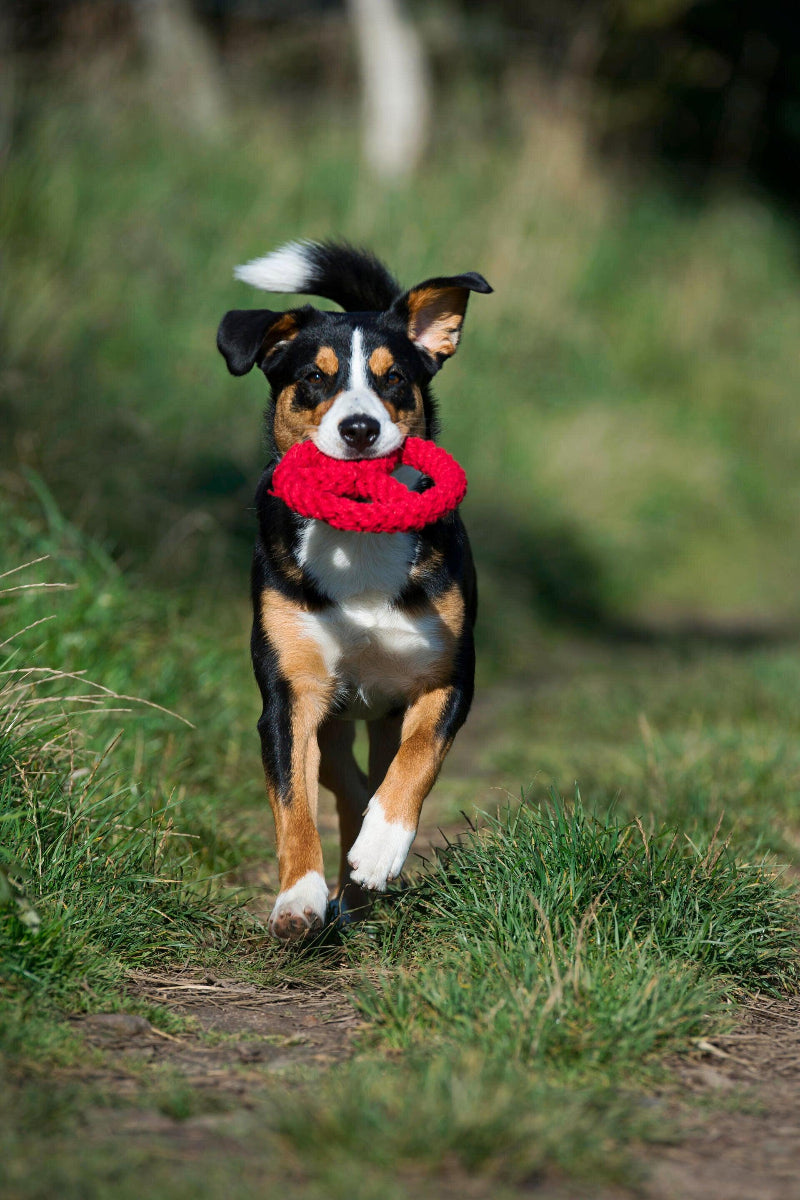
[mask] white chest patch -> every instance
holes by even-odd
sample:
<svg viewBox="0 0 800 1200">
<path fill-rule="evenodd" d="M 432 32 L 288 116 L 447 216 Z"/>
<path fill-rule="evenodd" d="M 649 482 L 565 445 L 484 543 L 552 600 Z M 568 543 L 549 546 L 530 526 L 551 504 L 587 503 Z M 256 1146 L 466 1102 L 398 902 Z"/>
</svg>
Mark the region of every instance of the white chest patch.
<svg viewBox="0 0 800 1200">
<path fill-rule="evenodd" d="M 297 555 L 301 565 L 333 603 L 328 610 L 303 615 L 303 627 L 321 649 L 328 672 L 336 678 L 344 706 L 343 715 L 372 718 L 384 714 L 392 705 L 407 698 L 420 680 L 434 671 L 444 651 L 441 622 L 435 613 L 413 616 L 398 610 L 394 603 L 406 583 L 417 548 L 413 534 L 370 534 L 336 531 L 323 522 L 308 521 Z"/>
<path fill-rule="evenodd" d="M 415 537 L 409 533 L 363 533 L 339 531 L 321 521 L 309 520 L 303 533 L 297 555 L 299 563 L 310 575 L 323 592 L 335 603 L 366 592 L 382 592 L 388 600 L 399 595 L 407 580 L 416 552 Z"/>
</svg>

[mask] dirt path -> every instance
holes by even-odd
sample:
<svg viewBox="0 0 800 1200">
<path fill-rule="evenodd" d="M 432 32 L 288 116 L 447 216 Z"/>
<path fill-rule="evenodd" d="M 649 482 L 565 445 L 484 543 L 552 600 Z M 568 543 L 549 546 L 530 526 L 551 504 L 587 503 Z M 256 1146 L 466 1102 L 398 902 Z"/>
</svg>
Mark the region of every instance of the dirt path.
<svg viewBox="0 0 800 1200">
<path fill-rule="evenodd" d="M 178 1036 L 161 1033 L 142 1017 L 125 1014 L 96 1014 L 72 1020 L 89 1044 L 107 1051 L 93 1076 L 110 1097 L 139 1098 L 138 1104 L 104 1107 L 97 1121 L 106 1139 L 129 1135 L 148 1150 L 201 1162 L 210 1154 L 241 1160 L 249 1142 L 236 1120 L 255 1110 L 277 1077 L 289 1088 L 305 1075 L 334 1066 L 351 1054 L 360 1019 L 347 998 L 348 977 L 340 967 L 331 967 L 331 985 L 266 988 L 204 971 L 135 972 L 129 976 L 129 992 L 142 1003 L 161 1005 L 190 1021 Z M 636 1193 L 541 1181 L 518 1193 L 534 1200 L 630 1200 L 633 1195 L 651 1200 L 800 1200 L 800 999 L 778 1001 L 761 997 L 744 1005 L 736 1031 L 703 1044 L 671 1064 L 672 1083 L 651 1100 L 656 1116 L 676 1137 L 672 1143 L 645 1147 L 639 1154 L 644 1182 Z M 474 800 L 477 780 L 484 792 L 478 801 L 488 808 L 500 798 L 480 771 L 480 751 L 497 716 L 497 705 L 477 705 L 467 736 L 455 745 L 442 790 L 447 796 L 447 780 L 469 779 Z M 165 1069 L 201 1097 L 200 1112 L 180 1112 L 179 1104 L 140 1102 L 150 1063 Z M 426 805 L 415 852 L 428 857 L 432 849 L 467 826 L 453 819 L 457 810 L 434 792 Z M 497 1191 L 490 1181 L 463 1177 L 430 1181 L 424 1196 L 494 1200 Z M 271 862 L 247 880 L 258 888 L 255 906 L 264 917 L 272 903 Z M 336 821 L 331 807 L 323 819 L 323 837 L 335 845 Z"/>
<path fill-rule="evenodd" d="M 240 1152 L 233 1132 L 237 1113 L 253 1108 L 269 1079 L 285 1075 L 287 1083 L 310 1070 L 324 1069 L 349 1056 L 359 1019 L 341 986 L 267 989 L 201 971 L 131 974 L 130 992 L 142 1001 L 162 1005 L 190 1020 L 188 1030 L 177 1036 L 161 1033 L 142 1017 L 109 1013 L 73 1018 L 88 1043 L 107 1051 L 95 1077 L 113 1096 L 132 1097 L 141 1087 L 141 1068 L 152 1061 L 167 1067 L 207 1101 L 198 1115 L 176 1113 L 153 1107 L 111 1107 L 100 1114 L 104 1137 L 126 1135 L 166 1153 Z M 648 1147 L 641 1157 L 644 1179 L 639 1195 L 651 1200 L 797 1200 L 800 1195 L 800 999 L 781 1001 L 764 998 L 747 1003 L 736 1031 L 700 1044 L 693 1053 L 672 1063 L 673 1083 L 654 1100 L 668 1127 L 678 1131 L 674 1144 Z M 586 1190 L 544 1183 L 520 1193 L 546 1200 L 626 1200 L 635 1193 Z M 490 1200 L 492 1183 L 472 1180 L 468 1194 Z M 450 1195 L 446 1181 L 442 1181 L 442 1196 Z"/>
<path fill-rule="evenodd" d="M 648 1155 L 650 1179 L 645 1192 L 649 1200 L 797 1200 L 800 1195 L 800 997 L 785 1002 L 764 998 L 747 1003 L 737 1031 L 701 1044 L 696 1055 L 675 1063 L 676 1094 L 669 1104 L 686 1136 L 680 1143 Z M 712 1111 L 688 1106 L 689 1097 L 707 1099 Z"/>
<path fill-rule="evenodd" d="M 164 1007 L 189 1021 L 186 1031 L 177 1036 L 156 1030 L 144 1017 L 123 1013 L 101 1013 L 72 1018 L 89 1044 L 113 1053 L 116 1086 L 123 1092 L 137 1086 L 133 1072 L 128 1078 L 125 1068 L 151 1060 L 175 1068 L 190 1086 L 231 1096 L 241 1096 L 244 1103 L 254 1083 L 263 1084 L 265 1073 L 274 1075 L 304 1067 L 323 1067 L 348 1056 L 359 1019 L 338 983 L 330 988 L 294 987 L 267 989 L 203 971 L 169 969 L 159 973 L 131 972 L 127 991 L 137 1000 Z M 258 1067 L 257 1075 L 248 1077 L 247 1067 Z"/>
</svg>

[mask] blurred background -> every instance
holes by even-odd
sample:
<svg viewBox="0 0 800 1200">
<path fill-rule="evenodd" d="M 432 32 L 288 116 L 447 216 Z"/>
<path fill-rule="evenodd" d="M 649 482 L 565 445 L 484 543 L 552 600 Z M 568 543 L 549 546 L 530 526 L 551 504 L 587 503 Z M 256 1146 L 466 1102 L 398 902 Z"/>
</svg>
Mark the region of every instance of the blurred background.
<svg viewBox="0 0 800 1200">
<path fill-rule="evenodd" d="M 473 298 L 460 353 L 439 378 L 445 444 L 465 463 L 471 483 L 466 509 L 483 577 L 484 671 L 502 673 L 519 664 L 546 622 L 567 622 L 614 636 L 657 638 L 688 630 L 723 638 L 769 637 L 793 629 L 800 614 L 800 434 L 796 398 L 800 336 L 796 170 L 800 145 L 800 18 L 792 5 L 751 0 L 427 0 L 15 0 L 2 11 L 2 342 L 0 466 L 7 528 L 44 519 L 88 538 L 137 585 L 168 592 L 178 603 L 244 601 L 253 521 L 251 497 L 263 460 L 263 378 L 231 379 L 215 349 L 215 326 L 227 308 L 263 304 L 258 294 L 232 279 L 232 266 L 292 238 L 342 236 L 376 250 L 407 285 L 432 274 L 479 270 L 493 283 L 495 296 Z"/>
</svg>

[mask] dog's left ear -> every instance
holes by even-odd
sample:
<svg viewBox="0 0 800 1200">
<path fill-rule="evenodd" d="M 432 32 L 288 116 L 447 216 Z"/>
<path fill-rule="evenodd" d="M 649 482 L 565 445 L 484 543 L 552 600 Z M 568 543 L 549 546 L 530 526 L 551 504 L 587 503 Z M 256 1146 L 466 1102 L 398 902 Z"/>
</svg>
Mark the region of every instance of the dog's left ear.
<svg viewBox="0 0 800 1200">
<path fill-rule="evenodd" d="M 437 371 L 458 347 L 470 292 L 489 294 L 494 290 L 480 274 L 471 272 L 459 276 L 434 278 L 417 285 L 395 301 L 390 310 L 405 320 L 409 339 L 431 358 L 433 370 Z"/>
<path fill-rule="evenodd" d="M 218 349 L 225 359 L 230 373 L 239 376 L 248 373 L 256 363 L 262 363 L 297 334 L 304 315 L 303 310 L 291 310 L 284 312 L 274 312 L 267 310 L 231 310 L 223 318 L 218 329 L 217 340 Z"/>
</svg>

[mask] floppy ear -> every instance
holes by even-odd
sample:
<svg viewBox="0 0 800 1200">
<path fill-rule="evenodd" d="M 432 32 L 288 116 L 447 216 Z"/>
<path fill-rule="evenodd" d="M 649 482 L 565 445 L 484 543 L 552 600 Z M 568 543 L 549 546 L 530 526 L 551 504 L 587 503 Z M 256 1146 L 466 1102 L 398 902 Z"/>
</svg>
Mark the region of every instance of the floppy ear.
<svg viewBox="0 0 800 1200">
<path fill-rule="evenodd" d="M 395 301 L 392 309 L 405 319 L 409 338 L 433 359 L 437 371 L 454 352 L 459 342 L 470 291 L 490 294 L 493 290 L 481 274 L 471 272 L 460 276 L 432 278 L 416 286 Z"/>
<path fill-rule="evenodd" d="M 237 376 L 248 373 L 257 362 L 262 362 L 283 344 L 295 337 L 299 329 L 298 313 L 293 311 L 283 312 L 274 312 L 267 310 L 231 310 L 222 318 L 217 335 L 217 347 L 225 359 L 230 373 Z"/>
</svg>

